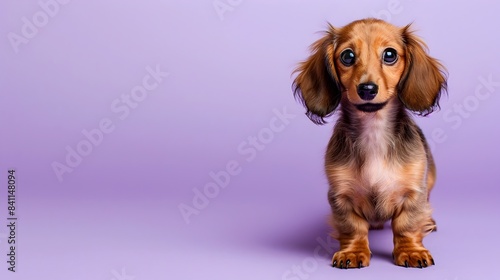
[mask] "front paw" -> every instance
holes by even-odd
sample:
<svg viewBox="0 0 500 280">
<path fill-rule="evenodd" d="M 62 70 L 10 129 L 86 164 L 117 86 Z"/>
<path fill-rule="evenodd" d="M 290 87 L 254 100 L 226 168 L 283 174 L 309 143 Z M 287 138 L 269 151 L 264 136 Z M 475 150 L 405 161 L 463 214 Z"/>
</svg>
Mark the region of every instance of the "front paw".
<svg viewBox="0 0 500 280">
<path fill-rule="evenodd" d="M 431 265 L 435 265 L 434 259 L 428 250 L 422 247 L 414 246 L 416 247 L 407 247 L 403 248 L 395 249 L 393 253 L 393 257 L 396 265 L 407 267 L 415 267 L 420 268 L 427 267 Z"/>
<path fill-rule="evenodd" d="M 332 259 L 332 266 L 339 268 L 360 268 L 364 267 L 369 266 L 370 258 L 371 254 L 369 249 L 355 249 L 351 250 L 349 249 L 345 249 L 335 253 Z"/>
</svg>

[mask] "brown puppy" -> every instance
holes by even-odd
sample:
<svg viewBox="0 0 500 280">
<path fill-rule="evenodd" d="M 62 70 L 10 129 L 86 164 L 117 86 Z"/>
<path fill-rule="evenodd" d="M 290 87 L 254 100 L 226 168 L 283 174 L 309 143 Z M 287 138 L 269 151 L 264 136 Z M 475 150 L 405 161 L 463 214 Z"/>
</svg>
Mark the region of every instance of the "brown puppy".
<svg viewBox="0 0 500 280">
<path fill-rule="evenodd" d="M 439 62 L 427 55 L 425 43 L 410 31 L 410 26 L 399 28 L 381 20 L 366 19 L 353 22 L 342 28 L 329 27 L 324 36 L 312 45 L 312 55 L 297 68 L 298 75 L 294 82 L 295 95 L 307 109 L 307 116 L 317 124 L 324 124 L 324 117 L 330 116 L 338 106 L 339 116 L 326 152 L 325 168 L 329 183 L 328 199 L 333 213 L 332 217 L 333 235 L 340 243 L 340 250 L 334 254 L 332 261 L 334 267 L 345 268 L 369 266 L 371 255 L 368 242 L 368 228 L 381 228 L 386 220 L 391 220 L 394 237 L 393 259 L 397 265 L 409 267 L 424 267 L 435 264 L 431 254 L 422 244 L 424 236 L 436 229 L 429 202 L 429 194 L 436 179 L 436 171 L 433 159 L 423 134 L 411 117 L 407 110 L 424 116 L 436 109 L 442 91 L 446 90 L 445 69 Z"/>
</svg>

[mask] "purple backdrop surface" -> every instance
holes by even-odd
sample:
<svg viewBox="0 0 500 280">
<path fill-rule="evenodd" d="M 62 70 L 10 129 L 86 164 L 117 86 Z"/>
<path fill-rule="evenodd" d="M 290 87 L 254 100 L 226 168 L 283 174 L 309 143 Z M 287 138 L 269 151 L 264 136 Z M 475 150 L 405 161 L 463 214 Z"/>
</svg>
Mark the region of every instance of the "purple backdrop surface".
<svg viewBox="0 0 500 280">
<path fill-rule="evenodd" d="M 498 5 L 492 1 L 414 1 L 408 0 L 358 1 L 249 1 L 237 0 L 177 1 L 89 1 L 47 0 L 18 2 L 9 0 L 1 2 L 0 81 L 0 182 L 0 259 L 0 279 L 106 280 L 193 279 L 436 279 L 446 280 L 497 279 L 495 271 L 500 245 L 494 241 L 499 230 L 499 159 L 500 50 Z M 439 230 L 424 239 L 438 265 L 422 270 L 400 268 L 391 264 L 392 238 L 390 229 L 369 233 L 373 257 L 370 267 L 360 270 L 340 270 L 329 267 L 331 253 L 339 244 L 328 240 L 326 182 L 323 172 L 323 155 L 335 119 L 323 127 L 313 125 L 304 115 L 304 109 L 292 98 L 290 75 L 297 63 L 308 56 L 308 47 L 329 22 L 338 27 L 364 17 L 378 17 L 402 26 L 411 22 L 429 46 L 431 55 L 440 59 L 449 70 L 449 97 L 442 98 L 440 111 L 418 121 L 430 141 L 438 167 L 438 182 L 431 199 Z M 16 169 L 17 181 L 16 273 L 8 271 L 9 237 L 7 203 L 7 170 Z"/>
</svg>

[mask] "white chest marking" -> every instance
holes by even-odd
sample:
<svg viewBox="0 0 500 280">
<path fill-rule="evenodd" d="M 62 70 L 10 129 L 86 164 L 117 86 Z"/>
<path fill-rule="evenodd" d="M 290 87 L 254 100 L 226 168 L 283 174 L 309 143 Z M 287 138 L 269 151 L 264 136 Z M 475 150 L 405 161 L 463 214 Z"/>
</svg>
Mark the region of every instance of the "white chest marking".
<svg viewBox="0 0 500 280">
<path fill-rule="evenodd" d="M 376 187 L 378 192 L 385 192 L 395 187 L 396 173 L 393 164 L 387 161 L 387 154 L 392 145 L 391 133 L 387 116 L 381 115 L 371 116 L 365 120 L 363 131 L 360 136 L 360 148 L 364 150 L 365 159 L 362 171 L 362 175 L 365 182 L 370 186 L 367 187 Z"/>
</svg>

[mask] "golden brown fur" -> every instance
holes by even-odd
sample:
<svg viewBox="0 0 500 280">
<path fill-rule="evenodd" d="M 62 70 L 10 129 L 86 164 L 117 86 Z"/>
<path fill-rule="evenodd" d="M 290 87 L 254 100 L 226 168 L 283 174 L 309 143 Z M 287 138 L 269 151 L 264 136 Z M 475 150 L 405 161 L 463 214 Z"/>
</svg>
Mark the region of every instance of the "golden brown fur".
<svg viewBox="0 0 500 280">
<path fill-rule="evenodd" d="M 331 26 L 324 36 L 312 45 L 312 55 L 298 67 L 294 84 L 296 97 L 301 100 L 307 110 L 307 115 L 313 122 L 320 124 L 338 108 L 340 114 L 326 152 L 325 168 L 329 184 L 328 199 L 333 213 L 331 223 L 334 229 L 334 237 L 340 241 L 340 250 L 333 255 L 332 262 L 334 267 L 346 268 L 368 266 L 371 255 L 368 242 L 368 229 L 381 228 L 385 221 L 391 220 L 394 237 L 394 260 L 397 265 L 415 267 L 425 267 L 434 263 L 432 256 L 422 243 L 423 236 L 436 229 L 429 202 L 429 194 L 435 182 L 436 174 L 434 162 L 423 134 L 407 111 L 422 115 L 430 114 L 437 106 L 441 92 L 446 89 L 446 79 L 443 66 L 427 54 L 425 44 L 409 30 L 409 26 L 399 28 L 380 20 L 366 19 L 357 21 L 338 29 Z M 367 84 L 376 86 L 375 95 L 370 90 L 374 87 Z M 355 57 L 352 61 L 349 54 Z"/>
</svg>

